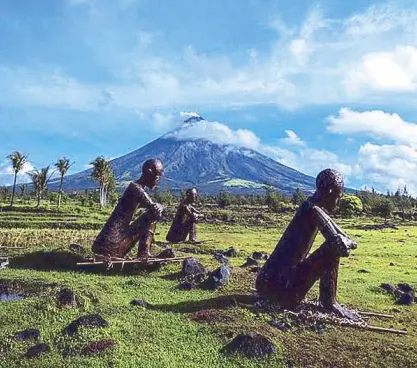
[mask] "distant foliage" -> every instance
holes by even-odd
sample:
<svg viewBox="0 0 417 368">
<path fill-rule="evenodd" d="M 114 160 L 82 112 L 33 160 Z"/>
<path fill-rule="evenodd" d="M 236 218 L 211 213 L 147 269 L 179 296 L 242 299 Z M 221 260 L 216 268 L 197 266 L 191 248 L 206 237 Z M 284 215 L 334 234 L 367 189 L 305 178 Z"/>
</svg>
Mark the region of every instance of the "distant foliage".
<svg viewBox="0 0 417 368">
<path fill-rule="evenodd" d="M 340 200 L 339 209 L 339 213 L 344 217 L 351 217 L 360 214 L 363 210 L 363 204 L 360 198 L 354 195 L 344 195 L 342 199 Z"/>
<path fill-rule="evenodd" d="M 307 197 L 298 187 L 293 194 L 291 201 L 295 206 L 300 206 L 307 198 Z"/>
<path fill-rule="evenodd" d="M 217 197 L 217 205 L 221 208 L 223 209 L 232 204 L 231 198 L 229 193 L 223 192 L 221 192 Z"/>
<path fill-rule="evenodd" d="M 93 170 L 91 174 L 91 179 L 99 183 L 99 192 L 100 206 L 103 208 L 107 206 L 107 203 L 110 196 L 116 189 L 116 182 L 114 176 L 113 170 L 110 164 L 104 157 L 100 156 L 90 163 L 93 165 Z"/>
<path fill-rule="evenodd" d="M 34 170 L 28 173 L 32 181 L 32 183 L 34 190 L 35 195 L 37 199 L 37 207 L 41 206 L 40 205 L 40 202 L 44 195 L 47 190 L 48 181 L 50 180 L 51 176 L 49 173 L 49 166 L 43 168 L 39 171 L 40 170 Z"/>
</svg>

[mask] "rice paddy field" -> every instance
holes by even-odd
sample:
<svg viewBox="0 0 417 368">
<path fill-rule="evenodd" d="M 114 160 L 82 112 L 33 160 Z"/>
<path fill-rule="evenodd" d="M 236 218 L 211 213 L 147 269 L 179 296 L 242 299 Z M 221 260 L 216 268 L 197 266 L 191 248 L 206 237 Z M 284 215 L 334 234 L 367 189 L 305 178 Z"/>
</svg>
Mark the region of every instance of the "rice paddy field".
<svg viewBox="0 0 417 368">
<path fill-rule="evenodd" d="M 366 225 L 382 224 L 384 220 L 365 217 L 335 220 L 358 244 L 358 249 L 341 262 L 338 297 L 340 302 L 353 309 L 392 315 L 392 319 L 372 318 L 368 322 L 375 326 L 408 331 L 405 336 L 326 324 L 319 330 L 298 324 L 285 333 L 269 323 L 273 315 L 255 310 L 252 295 L 256 274 L 241 266 L 255 250 L 271 253 L 291 217 L 291 213 L 278 215 L 250 207 L 213 210 L 210 223 L 199 223 L 198 237 L 205 242 L 199 246 L 182 244 L 173 246 L 177 255 L 195 257 L 211 271 L 220 265 L 213 255 L 214 250 L 223 251 L 231 247 L 237 248 L 237 256 L 230 258 L 232 269 L 230 282 L 216 292 L 201 289 L 179 290 L 181 263 L 174 263 L 151 270 L 121 270 L 115 266 L 109 273 L 79 271 L 76 266 L 77 261 L 89 256 L 91 244 L 110 212 L 68 205 L 57 213 L 54 208 L 45 207 L 38 211 L 18 205 L 14 210 L 1 210 L 0 215 L 0 246 L 9 247 L 10 264 L 0 271 L 0 287 L 17 296 L 14 301 L 4 297 L 0 302 L 0 367 L 336 367 L 417 367 L 417 304 L 406 306 L 396 305 L 393 297 L 379 287 L 381 283 L 417 285 L 417 222 L 392 220 L 396 227 L 367 230 Z M 223 349 L 233 338 L 242 333 L 261 333 L 275 345 L 275 353 L 265 358 L 249 358 L 227 355 Z M 81 329 L 73 336 L 63 330 L 73 321 L 88 314 L 98 314 L 108 322 L 108 327 Z M 77 302 L 75 308 L 57 306 L 57 293 L 65 287 L 74 291 Z M 30 328 L 40 330 L 39 340 L 22 341 L 14 337 L 17 332 Z M 37 359 L 24 356 L 30 347 L 40 343 L 48 345 L 50 350 Z M 154 253 L 161 251 L 169 223 L 158 224 Z M 93 349 L 79 349 L 97 341 L 105 341 L 110 348 L 101 353 Z M 150 307 L 132 306 L 133 299 L 146 300 Z M 80 254 L 72 244 L 81 245 L 86 252 Z M 317 298 L 317 286 L 308 295 L 312 299 Z M 324 241 L 319 234 L 315 246 Z"/>
</svg>

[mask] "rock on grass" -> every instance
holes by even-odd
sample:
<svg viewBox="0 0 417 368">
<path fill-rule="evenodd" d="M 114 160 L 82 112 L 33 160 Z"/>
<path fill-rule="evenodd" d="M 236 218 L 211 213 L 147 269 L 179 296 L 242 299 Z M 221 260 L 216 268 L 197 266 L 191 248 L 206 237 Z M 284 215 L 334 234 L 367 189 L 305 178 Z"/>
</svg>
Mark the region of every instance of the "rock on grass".
<svg viewBox="0 0 417 368">
<path fill-rule="evenodd" d="M 268 259 L 268 255 L 264 252 L 260 251 L 256 251 L 252 254 L 252 258 L 256 260 L 266 260 Z"/>
<path fill-rule="evenodd" d="M 175 258 L 176 256 L 174 250 L 172 248 L 168 248 L 164 250 L 157 256 L 157 258 L 164 259 Z"/>
<path fill-rule="evenodd" d="M 57 303 L 59 307 L 73 307 L 73 308 L 77 307 L 77 304 L 74 292 L 70 289 L 68 288 L 64 288 L 59 291 L 57 297 Z"/>
<path fill-rule="evenodd" d="M 207 272 L 205 268 L 199 261 L 194 258 L 189 258 L 184 260 L 182 269 L 182 273 L 187 277 L 198 277 L 206 274 L 206 272 Z"/>
<path fill-rule="evenodd" d="M 414 296 L 410 293 L 403 293 L 398 299 L 396 303 L 398 305 L 410 305 L 414 303 Z"/>
<path fill-rule="evenodd" d="M 133 306 L 138 306 L 142 307 L 147 308 L 150 306 L 149 303 L 144 300 L 140 300 L 134 299 L 136 300 L 132 300 L 130 304 Z"/>
<path fill-rule="evenodd" d="M 269 339 L 262 335 L 258 334 L 241 334 L 234 339 L 224 348 L 224 352 L 230 355 L 239 354 L 249 358 L 258 358 L 267 356 L 273 354 L 276 350 L 275 346 Z"/>
<path fill-rule="evenodd" d="M 230 247 L 230 248 L 223 252 L 223 255 L 227 257 L 236 257 L 237 255 L 237 251 L 234 247 Z"/>
<path fill-rule="evenodd" d="M 242 267 L 259 266 L 260 266 L 260 263 L 256 260 L 251 257 L 248 257 L 245 263 L 240 266 Z"/>
<path fill-rule="evenodd" d="M 30 328 L 19 332 L 14 335 L 14 338 L 20 340 L 26 341 L 31 340 L 39 340 L 40 336 L 40 331 L 37 329 Z"/>
<path fill-rule="evenodd" d="M 68 325 L 65 329 L 65 330 L 68 334 L 72 336 L 76 334 L 77 333 L 79 328 L 102 328 L 107 327 L 110 325 L 109 324 L 103 317 L 98 314 L 93 314 L 89 315 L 83 316 L 75 320 Z"/>
<path fill-rule="evenodd" d="M 40 356 L 50 352 L 50 348 L 49 345 L 45 344 L 38 344 L 28 349 L 25 355 L 25 357 L 30 358 L 35 358 L 40 357 Z"/>
<path fill-rule="evenodd" d="M 229 267 L 222 265 L 217 269 L 211 273 L 210 273 L 209 277 L 207 281 L 207 287 L 212 290 L 215 290 L 226 285 L 230 277 L 231 272 Z"/>
</svg>

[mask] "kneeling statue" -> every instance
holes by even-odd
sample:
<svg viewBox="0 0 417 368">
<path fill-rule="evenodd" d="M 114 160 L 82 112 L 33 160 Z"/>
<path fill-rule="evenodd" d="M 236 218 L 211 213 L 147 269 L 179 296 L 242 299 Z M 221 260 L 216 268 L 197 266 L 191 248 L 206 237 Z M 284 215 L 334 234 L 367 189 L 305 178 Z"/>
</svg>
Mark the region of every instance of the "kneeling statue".
<svg viewBox="0 0 417 368">
<path fill-rule="evenodd" d="M 197 243 L 196 235 L 197 231 L 196 228 L 196 224 L 199 218 L 203 216 L 193 205 L 197 199 L 198 193 L 196 188 L 191 188 L 186 191 L 185 197 L 180 203 L 175 216 L 166 237 L 166 240 L 173 243 L 177 243 L 184 242 L 188 236 L 191 243 Z"/>
<path fill-rule="evenodd" d="M 112 213 L 101 232 L 99 234 L 93 244 L 92 249 L 93 253 L 109 257 L 113 257 L 124 258 L 131 250 L 137 241 L 139 241 L 138 250 L 138 258 L 147 258 L 151 256 L 150 251 L 150 247 L 152 242 L 157 221 L 161 219 L 164 208 L 161 204 L 154 202 L 145 190 L 146 187 L 150 189 L 154 188 L 157 184 L 163 172 L 163 165 L 161 161 L 157 159 L 150 159 L 143 164 L 141 177 L 136 181 L 130 183 Z M 141 213 L 137 219 L 133 221 L 133 218 L 137 209 L 141 209 Z"/>
<path fill-rule="evenodd" d="M 316 192 L 301 205 L 290 224 L 285 231 L 272 254 L 261 270 L 256 281 L 256 288 L 259 294 L 287 309 L 293 309 L 298 306 L 316 281 L 320 279 L 320 304 L 327 310 L 347 319 L 357 320 L 355 314 L 344 308 L 336 301 L 337 283 L 340 257 L 347 257 L 352 249 L 356 249 L 356 243 L 346 235 L 329 216 L 336 208 L 343 193 L 344 183 L 342 175 L 336 171 L 329 168 L 319 173 L 316 179 Z M 308 255 L 319 230 L 324 237 L 326 241 L 310 255 Z"/>
</svg>

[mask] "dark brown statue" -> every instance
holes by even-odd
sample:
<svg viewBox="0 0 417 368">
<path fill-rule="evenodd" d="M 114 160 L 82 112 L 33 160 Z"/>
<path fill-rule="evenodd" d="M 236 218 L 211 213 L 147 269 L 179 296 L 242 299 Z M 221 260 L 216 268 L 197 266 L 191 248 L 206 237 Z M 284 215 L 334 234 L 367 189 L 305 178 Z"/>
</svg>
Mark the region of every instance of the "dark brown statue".
<svg viewBox="0 0 417 368">
<path fill-rule="evenodd" d="M 316 281 L 320 279 L 320 303 L 327 310 L 336 313 L 340 316 L 354 320 L 358 319 L 353 313 L 339 305 L 336 300 L 338 273 L 340 257 L 347 257 L 351 249 L 356 249 L 356 243 L 347 236 L 337 225 L 328 214 L 334 211 L 343 193 L 344 184 L 342 176 L 338 171 L 327 169 L 319 173 L 316 180 L 316 192 L 301 205 L 276 247 L 274 251 L 261 270 L 256 281 L 256 288 L 258 293 L 288 309 L 296 308 Z M 310 255 L 309 254 L 318 231 L 320 231 L 326 240 L 321 246 Z"/>
<path fill-rule="evenodd" d="M 96 254 L 111 257 L 125 257 L 139 240 L 138 251 L 138 257 L 142 258 L 146 258 L 150 256 L 150 248 L 153 238 L 155 227 L 157 222 L 162 216 L 163 206 L 152 201 L 151 197 L 146 193 L 145 188 L 154 188 L 157 184 L 163 172 L 163 166 L 161 161 L 157 159 L 150 159 L 143 164 L 142 171 L 142 176 L 136 181 L 130 183 L 101 232 L 100 232 L 92 246 L 92 251 Z M 142 211 L 136 220 L 132 221 L 135 213 L 138 208 Z"/>
<path fill-rule="evenodd" d="M 185 198 L 181 201 L 174 218 L 171 226 L 167 234 L 166 239 L 168 241 L 174 243 L 184 242 L 188 236 L 191 243 L 197 243 L 196 234 L 196 224 L 198 220 L 202 215 L 193 205 L 196 201 L 198 194 L 196 187 L 188 190 L 186 192 Z"/>
</svg>

